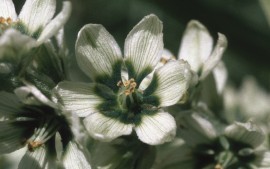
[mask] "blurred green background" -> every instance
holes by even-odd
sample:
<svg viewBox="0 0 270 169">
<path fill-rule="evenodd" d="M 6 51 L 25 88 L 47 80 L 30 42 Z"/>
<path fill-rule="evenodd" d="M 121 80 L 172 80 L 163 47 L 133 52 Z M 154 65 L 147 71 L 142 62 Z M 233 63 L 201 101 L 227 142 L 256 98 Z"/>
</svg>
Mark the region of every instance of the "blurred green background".
<svg viewBox="0 0 270 169">
<path fill-rule="evenodd" d="M 121 47 L 123 47 L 125 37 L 135 24 L 139 22 L 145 15 L 152 13 L 156 14 L 164 22 L 164 39 L 165 47 L 177 55 L 180 42 L 183 32 L 188 21 L 192 19 L 200 20 L 209 30 L 216 41 L 217 36 L 217 32 L 221 32 L 227 36 L 229 44 L 223 58 L 228 69 L 230 81 L 239 86 L 245 75 L 251 75 L 255 77 L 263 87 L 270 90 L 270 28 L 268 25 L 262 9 L 258 0 L 71 0 L 73 5 L 73 11 L 70 19 L 66 26 L 66 35 L 71 53 L 74 54 L 74 44 L 76 39 L 77 33 L 84 24 L 91 23 L 98 23 L 104 25 L 107 29 L 115 38 Z M 24 1 L 20 0 L 14 0 L 15 1 L 18 12 Z M 61 9 L 62 0 L 58 0 L 58 10 Z"/>
</svg>

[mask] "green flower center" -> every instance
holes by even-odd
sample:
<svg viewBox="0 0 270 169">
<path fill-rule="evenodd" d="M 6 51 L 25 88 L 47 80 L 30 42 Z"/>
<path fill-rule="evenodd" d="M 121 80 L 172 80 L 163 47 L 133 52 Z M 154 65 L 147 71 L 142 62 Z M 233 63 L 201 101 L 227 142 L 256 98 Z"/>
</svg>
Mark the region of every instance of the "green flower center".
<svg viewBox="0 0 270 169">
<path fill-rule="evenodd" d="M 194 157 L 196 160 L 195 167 L 198 168 L 206 168 L 210 166 L 212 166 L 216 169 L 224 169 L 228 168 L 231 169 L 244 167 L 245 168 L 249 168 L 249 163 L 248 165 L 247 161 L 251 161 L 255 159 L 255 155 L 253 152 L 253 148 L 249 145 L 224 137 L 220 137 L 220 138 L 216 140 L 211 144 L 201 144 L 194 148 L 193 153 Z"/>
<path fill-rule="evenodd" d="M 148 104 L 144 101 L 143 92 L 143 91 L 138 90 L 136 81 L 132 78 L 126 81 L 120 81 L 116 84 L 119 88 L 117 95 L 117 103 L 119 110 L 120 116 L 119 114 L 121 121 L 122 121 L 126 123 L 139 123 L 140 121 L 140 116 L 143 114 L 150 114 L 156 112 L 157 108 L 155 106 Z"/>
<path fill-rule="evenodd" d="M 119 81 L 117 84 L 118 88 L 119 86 L 118 97 L 118 102 L 121 109 L 128 114 L 129 117 L 133 117 L 141 112 L 142 96 L 142 92 L 141 92 L 137 89 L 136 88 L 137 84 L 133 78 L 129 79 L 131 80 L 123 81 Z"/>
<path fill-rule="evenodd" d="M 49 140 L 53 140 L 56 133 L 57 131 L 61 134 L 62 130 L 66 130 L 69 128 L 66 120 L 64 116 L 58 115 L 58 114 L 53 108 L 46 106 L 36 106 L 34 105 L 30 106 L 26 106 L 24 105 L 21 110 L 21 111 L 16 118 L 16 121 L 13 123 L 19 127 L 23 127 L 27 129 L 25 134 L 23 135 L 22 139 L 22 143 L 23 145 L 27 145 L 28 150 L 31 152 L 40 147 L 47 143 Z M 66 135 L 70 133 L 69 131 L 65 131 L 65 135 Z"/>
<path fill-rule="evenodd" d="M 13 21 L 9 16 L 8 18 L 0 17 L 0 37 L 4 32 L 4 31 L 10 28 L 13 28 L 19 31 L 23 34 L 27 35 L 35 39 L 37 39 L 40 35 L 42 31 L 42 27 L 38 28 L 36 31 L 32 32 L 30 32 L 26 26 L 19 20 Z"/>
</svg>

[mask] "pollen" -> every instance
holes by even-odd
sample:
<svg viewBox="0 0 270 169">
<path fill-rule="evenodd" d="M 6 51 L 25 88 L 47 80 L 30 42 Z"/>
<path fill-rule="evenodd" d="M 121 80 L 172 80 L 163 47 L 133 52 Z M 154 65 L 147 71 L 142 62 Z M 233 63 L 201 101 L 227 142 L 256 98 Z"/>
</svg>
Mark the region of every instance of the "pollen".
<svg viewBox="0 0 270 169">
<path fill-rule="evenodd" d="M 163 58 L 161 58 L 160 61 L 162 64 L 165 64 L 169 61 L 167 59 Z"/>
<path fill-rule="evenodd" d="M 42 142 L 38 141 L 29 141 L 28 144 L 28 149 L 31 153 L 32 152 L 37 148 L 42 146 L 44 144 Z"/>
<path fill-rule="evenodd" d="M 2 24 L 9 25 L 13 22 L 11 18 L 9 16 L 8 18 L 0 17 L 0 24 Z"/>
<path fill-rule="evenodd" d="M 223 167 L 219 164 L 217 164 L 214 169 L 223 169 Z"/>
<path fill-rule="evenodd" d="M 116 84 L 118 85 L 116 86 L 124 88 L 124 92 L 126 96 L 127 96 L 133 93 L 133 91 L 134 93 L 137 85 L 137 84 L 133 78 L 131 78 L 131 79 L 124 82 L 120 81 Z"/>
</svg>

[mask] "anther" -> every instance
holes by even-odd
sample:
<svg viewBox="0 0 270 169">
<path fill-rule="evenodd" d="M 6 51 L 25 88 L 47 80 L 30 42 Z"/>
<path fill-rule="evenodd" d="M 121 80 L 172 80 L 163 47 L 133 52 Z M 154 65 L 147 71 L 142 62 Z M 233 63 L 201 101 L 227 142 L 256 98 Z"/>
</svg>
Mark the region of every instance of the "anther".
<svg viewBox="0 0 270 169">
<path fill-rule="evenodd" d="M 162 64 L 165 64 L 169 61 L 167 59 L 163 58 L 161 58 L 160 61 Z"/>
<path fill-rule="evenodd" d="M 11 24 L 13 22 L 11 18 L 10 17 L 6 19 L 6 23 L 9 24 Z"/>
<path fill-rule="evenodd" d="M 119 81 L 117 84 L 117 86 L 120 87 L 124 86 L 124 91 L 123 93 L 127 96 L 134 92 L 135 92 L 135 91 L 137 84 L 134 79 L 134 78 L 129 79 L 131 80 L 123 81 L 125 82 Z"/>
<path fill-rule="evenodd" d="M 217 164 L 214 169 L 223 169 L 223 167 L 219 164 Z"/>
<path fill-rule="evenodd" d="M 0 24 L 4 24 L 6 21 L 4 17 L 0 17 Z"/>
<path fill-rule="evenodd" d="M 44 144 L 42 142 L 38 141 L 29 141 L 28 144 L 28 149 L 31 153 L 32 152 L 37 148 L 42 146 Z"/>
<path fill-rule="evenodd" d="M 118 87 L 122 86 L 123 84 L 122 80 L 121 82 L 120 80 L 117 84 Z"/>
<path fill-rule="evenodd" d="M 12 20 L 10 17 L 6 18 L 5 18 L 1 16 L 0 19 L 0 24 L 4 25 L 8 25 L 12 24 L 13 21 Z"/>
</svg>

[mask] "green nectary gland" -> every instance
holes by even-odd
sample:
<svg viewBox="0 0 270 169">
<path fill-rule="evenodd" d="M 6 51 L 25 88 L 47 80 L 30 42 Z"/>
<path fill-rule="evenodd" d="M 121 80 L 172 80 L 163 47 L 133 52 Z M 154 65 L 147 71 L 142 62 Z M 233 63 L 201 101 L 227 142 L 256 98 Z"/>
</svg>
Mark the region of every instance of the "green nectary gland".
<svg viewBox="0 0 270 169">
<path fill-rule="evenodd" d="M 151 104 L 153 100 L 157 100 L 157 98 L 155 98 L 149 99 L 149 97 L 145 97 L 142 92 L 138 91 L 138 89 L 134 89 L 136 90 L 128 95 L 124 95 L 126 94 L 122 92 L 125 90 L 120 88 L 117 94 L 113 95 L 105 95 L 104 91 L 99 90 L 97 86 L 96 93 L 106 100 L 105 102 L 101 104 L 97 107 L 103 115 L 108 116 L 106 117 L 114 118 L 126 124 L 133 124 L 138 125 L 141 121 L 141 117 L 144 115 L 152 115 L 156 113 L 158 109 L 155 105 L 156 104 Z M 154 101 L 157 102 L 159 101 Z"/>
<path fill-rule="evenodd" d="M 102 114 L 108 117 L 117 119 L 122 122 L 128 124 L 138 124 L 142 121 L 140 120 L 142 115 L 152 115 L 156 113 L 158 108 L 159 102 L 159 98 L 156 96 L 151 95 L 156 89 L 158 84 L 158 80 L 155 74 L 151 83 L 147 89 L 143 92 L 138 90 L 138 86 L 139 86 L 143 78 L 153 70 L 147 67 L 139 76 L 135 76 L 135 70 L 131 62 L 125 60 L 125 65 L 128 71 L 129 77 L 131 77 L 132 81 L 136 83 L 136 85 L 133 89 L 126 86 L 124 86 L 121 80 L 121 69 L 124 60 L 118 60 L 112 67 L 112 76 L 104 75 L 100 75 L 94 79 L 95 81 L 108 87 L 114 92 L 114 94 L 106 90 L 98 85 L 95 88 L 95 93 L 99 96 L 105 100 L 102 104 L 98 105 L 97 108 Z M 120 87 L 117 83 L 121 82 Z"/>
<path fill-rule="evenodd" d="M 22 34 L 27 35 L 35 39 L 39 39 L 38 38 L 40 35 L 43 29 L 42 27 L 39 28 L 34 32 L 33 33 L 29 32 L 28 28 L 21 22 L 19 21 L 15 21 L 17 22 L 13 22 L 9 24 L 4 24 L 0 23 L 0 37 L 7 29 L 11 28 L 15 29 L 22 33 Z"/>
<path fill-rule="evenodd" d="M 194 158 L 196 160 L 194 164 L 194 169 L 201 168 L 203 168 L 202 169 L 206 167 L 213 166 L 217 168 L 218 168 L 219 165 L 222 169 L 233 169 L 241 167 L 244 168 L 248 169 L 249 167 L 247 163 L 245 162 L 249 161 L 253 161 L 256 158 L 254 153 L 251 153 L 247 155 L 240 155 L 239 152 L 244 149 L 248 148 L 249 149 L 253 149 L 250 145 L 243 143 L 234 140 L 229 138 L 225 138 L 228 142 L 230 147 L 226 148 L 221 144 L 220 139 L 218 139 L 214 140 L 211 144 L 204 144 L 198 145 L 194 148 L 192 153 Z"/>
</svg>

